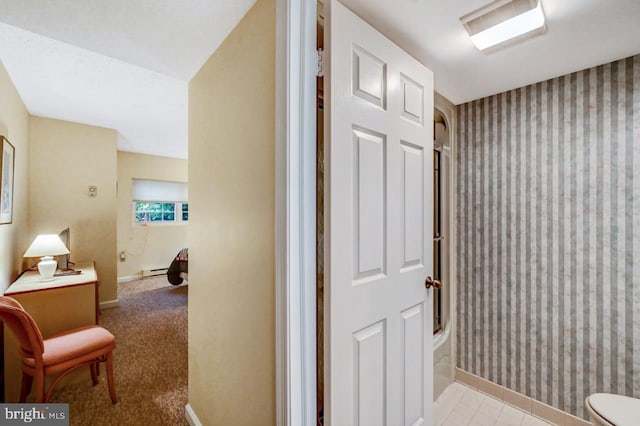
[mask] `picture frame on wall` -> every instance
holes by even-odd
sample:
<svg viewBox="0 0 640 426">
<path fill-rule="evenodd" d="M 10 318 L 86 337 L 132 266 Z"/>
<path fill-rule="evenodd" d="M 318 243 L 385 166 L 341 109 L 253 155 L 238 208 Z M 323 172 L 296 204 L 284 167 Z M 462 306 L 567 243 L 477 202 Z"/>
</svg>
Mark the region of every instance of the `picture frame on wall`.
<svg viewBox="0 0 640 426">
<path fill-rule="evenodd" d="M 0 152 L 0 224 L 8 224 L 12 223 L 13 209 L 14 169 L 15 163 L 15 148 L 4 136 L 0 136 L 2 142 L 2 146 Z"/>
</svg>

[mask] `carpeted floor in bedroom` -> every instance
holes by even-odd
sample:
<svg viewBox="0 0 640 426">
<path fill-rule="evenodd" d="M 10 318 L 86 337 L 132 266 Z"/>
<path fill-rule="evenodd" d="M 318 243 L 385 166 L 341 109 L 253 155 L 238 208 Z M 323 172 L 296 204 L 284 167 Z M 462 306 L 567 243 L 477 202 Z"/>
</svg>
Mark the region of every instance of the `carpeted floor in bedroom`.
<svg viewBox="0 0 640 426">
<path fill-rule="evenodd" d="M 113 333 L 116 339 L 114 358 L 115 383 L 118 403 L 112 406 L 108 393 L 105 377 L 104 364 L 101 364 L 100 383 L 93 388 L 87 369 L 86 381 L 58 389 L 53 393 L 51 403 L 68 402 L 70 406 L 70 425 L 187 425 L 184 414 L 184 408 L 188 401 L 187 312 L 187 285 L 171 286 L 163 275 L 119 284 L 118 307 L 104 310 L 100 318 L 101 325 Z"/>
</svg>

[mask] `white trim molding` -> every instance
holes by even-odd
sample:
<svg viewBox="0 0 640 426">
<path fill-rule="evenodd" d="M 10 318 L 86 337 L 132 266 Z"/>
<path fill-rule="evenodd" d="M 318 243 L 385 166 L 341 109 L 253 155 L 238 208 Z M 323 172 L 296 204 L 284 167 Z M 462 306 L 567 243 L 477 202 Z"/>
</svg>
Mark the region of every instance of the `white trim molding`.
<svg viewBox="0 0 640 426">
<path fill-rule="evenodd" d="M 316 425 L 316 271 L 315 267 L 316 253 L 316 81 L 317 65 L 316 42 L 316 0 L 276 0 L 276 218 L 276 416 L 278 426 Z"/>
<path fill-rule="evenodd" d="M 111 300 L 98 303 L 101 310 L 105 309 L 114 308 L 118 306 L 118 299 L 113 299 L 115 300 Z"/>
<path fill-rule="evenodd" d="M 551 424 L 556 425 L 589 426 L 592 424 L 587 421 L 520 393 L 490 381 L 461 369 L 456 367 L 455 372 L 455 380 L 468 386 L 473 389 L 486 394 L 506 404 L 508 404 L 528 414 L 539 418 Z"/>
<path fill-rule="evenodd" d="M 121 283 L 133 281 L 141 279 L 143 277 L 142 273 L 139 273 L 139 274 L 128 276 L 118 277 L 117 279 L 117 283 Z"/>
<path fill-rule="evenodd" d="M 185 407 L 185 417 L 190 426 L 202 426 L 202 424 L 195 413 L 190 404 L 188 403 Z"/>
</svg>

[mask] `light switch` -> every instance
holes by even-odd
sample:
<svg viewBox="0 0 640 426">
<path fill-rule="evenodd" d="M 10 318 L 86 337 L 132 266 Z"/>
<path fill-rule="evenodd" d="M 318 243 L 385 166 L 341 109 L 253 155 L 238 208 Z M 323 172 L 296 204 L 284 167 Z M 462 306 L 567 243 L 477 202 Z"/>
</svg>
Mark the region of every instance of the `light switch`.
<svg viewBox="0 0 640 426">
<path fill-rule="evenodd" d="M 89 197 L 97 197 L 97 186 L 89 186 L 89 190 L 88 193 Z"/>
</svg>

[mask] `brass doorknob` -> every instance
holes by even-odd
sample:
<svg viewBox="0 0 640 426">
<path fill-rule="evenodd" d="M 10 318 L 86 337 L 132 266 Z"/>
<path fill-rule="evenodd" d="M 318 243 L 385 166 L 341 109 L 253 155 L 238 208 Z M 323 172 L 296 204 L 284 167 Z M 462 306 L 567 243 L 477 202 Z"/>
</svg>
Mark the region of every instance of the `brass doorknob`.
<svg viewBox="0 0 640 426">
<path fill-rule="evenodd" d="M 435 289 L 440 289 L 442 286 L 441 282 L 438 280 L 434 280 L 431 276 L 427 276 L 425 280 L 425 288 L 428 289 L 432 287 Z"/>
</svg>

